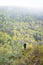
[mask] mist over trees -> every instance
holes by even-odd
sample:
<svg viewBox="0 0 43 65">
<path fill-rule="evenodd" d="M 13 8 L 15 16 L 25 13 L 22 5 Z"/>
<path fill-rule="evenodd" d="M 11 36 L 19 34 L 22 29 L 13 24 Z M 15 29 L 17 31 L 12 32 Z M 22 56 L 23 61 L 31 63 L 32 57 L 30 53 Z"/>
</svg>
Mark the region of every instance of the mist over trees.
<svg viewBox="0 0 43 65">
<path fill-rule="evenodd" d="M 30 11 L 29 9 L 22 8 L 12 7 L 0 7 L 0 65 L 43 65 L 43 15 L 41 11 L 41 14 L 39 10 L 39 12 L 34 11 L 36 12 L 32 11 L 34 10 Z M 24 45 L 25 43 L 26 47 L 24 49 Z"/>
</svg>

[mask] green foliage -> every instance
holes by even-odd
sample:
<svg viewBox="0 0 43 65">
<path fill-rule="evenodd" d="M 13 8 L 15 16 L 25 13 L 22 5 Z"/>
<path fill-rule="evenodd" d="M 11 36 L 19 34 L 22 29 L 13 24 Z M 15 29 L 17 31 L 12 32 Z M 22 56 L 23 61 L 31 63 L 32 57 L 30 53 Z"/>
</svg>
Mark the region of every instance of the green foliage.
<svg viewBox="0 0 43 65">
<path fill-rule="evenodd" d="M 2 32 L 0 32 L 0 46 L 6 43 L 12 45 L 10 44 L 14 44 L 13 43 L 12 39 L 9 34 Z"/>
<path fill-rule="evenodd" d="M 35 20 L 35 18 L 27 15 L 26 14 L 23 18 L 21 14 L 21 16 L 18 15 L 15 17 L 9 14 L 10 15 L 5 15 L 6 13 L 5 11 L 4 15 L 2 12 L 0 15 L 0 65 L 43 65 L 43 21 L 41 20 L 37 20 L 39 19 Z M 26 45 L 26 49 L 24 49 L 24 42 Z M 20 16 L 20 20 L 19 18 Z"/>
</svg>

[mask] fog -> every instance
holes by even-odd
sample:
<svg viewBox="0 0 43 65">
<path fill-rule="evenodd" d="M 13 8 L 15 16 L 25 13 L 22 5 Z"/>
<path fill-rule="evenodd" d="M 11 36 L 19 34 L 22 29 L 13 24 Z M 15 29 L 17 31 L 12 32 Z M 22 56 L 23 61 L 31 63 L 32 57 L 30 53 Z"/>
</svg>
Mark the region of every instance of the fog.
<svg viewBox="0 0 43 65">
<path fill-rule="evenodd" d="M 20 7 L 27 8 L 31 10 L 37 11 L 41 10 L 39 11 L 43 10 L 43 0 L 0 0 L 0 6 L 13 6 Z"/>
<path fill-rule="evenodd" d="M 4 9 L 4 8 L 8 10 L 12 10 L 12 9 L 15 9 L 15 11 L 17 10 L 17 11 L 22 11 L 23 13 L 25 12 L 26 13 L 26 12 L 29 12 L 30 14 L 34 14 L 39 16 L 42 16 L 43 15 L 42 13 L 43 13 L 43 0 L 0 0 L 0 11 L 1 9 Z M 18 10 L 19 9 L 19 10 Z"/>
</svg>

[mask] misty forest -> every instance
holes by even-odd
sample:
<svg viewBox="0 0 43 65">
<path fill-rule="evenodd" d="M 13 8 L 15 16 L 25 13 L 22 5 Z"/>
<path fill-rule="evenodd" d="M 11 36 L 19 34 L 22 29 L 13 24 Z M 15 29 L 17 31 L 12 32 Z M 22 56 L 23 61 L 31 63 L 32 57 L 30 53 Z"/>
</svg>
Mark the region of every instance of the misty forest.
<svg viewBox="0 0 43 65">
<path fill-rule="evenodd" d="M 35 12 L 29 10 L 24 8 L 23 10 L 23 8 L 11 7 L 0 7 L 0 65 L 43 65 L 43 15 L 40 11 L 40 13 L 35 11 Z"/>
</svg>

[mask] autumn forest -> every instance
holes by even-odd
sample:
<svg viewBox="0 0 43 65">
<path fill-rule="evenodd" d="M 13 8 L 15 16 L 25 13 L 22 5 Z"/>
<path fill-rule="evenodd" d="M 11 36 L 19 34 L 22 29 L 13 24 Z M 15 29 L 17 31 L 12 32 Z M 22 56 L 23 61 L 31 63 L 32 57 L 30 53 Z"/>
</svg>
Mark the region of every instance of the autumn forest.
<svg viewBox="0 0 43 65">
<path fill-rule="evenodd" d="M 40 13 L 37 14 L 33 13 L 33 14 L 28 10 L 22 8 L 18 8 L 6 7 L 0 7 L 0 65 L 43 65 L 43 14 L 38 14 Z"/>
</svg>

